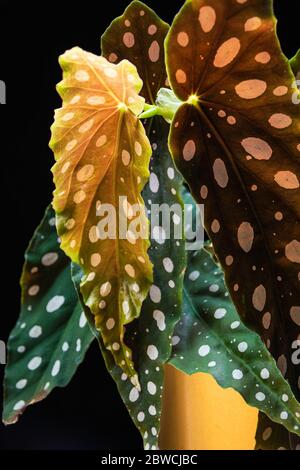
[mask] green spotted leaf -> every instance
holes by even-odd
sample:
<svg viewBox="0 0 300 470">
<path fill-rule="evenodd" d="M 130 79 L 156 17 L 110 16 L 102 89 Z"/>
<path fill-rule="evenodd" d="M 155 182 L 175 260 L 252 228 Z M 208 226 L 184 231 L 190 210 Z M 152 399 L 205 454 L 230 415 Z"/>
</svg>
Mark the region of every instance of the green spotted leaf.
<svg viewBox="0 0 300 470">
<path fill-rule="evenodd" d="M 248 404 L 259 409 L 268 415 L 272 420 L 280 423 L 292 432 L 300 435 L 300 406 L 294 397 L 289 385 L 284 379 L 278 369 L 274 360 L 258 335 L 243 325 L 230 298 L 225 286 L 223 272 L 205 249 L 201 249 L 190 257 L 184 283 L 184 291 L 183 314 L 174 331 L 172 356 L 169 361 L 174 366 L 185 373 L 192 374 L 202 372 L 211 374 L 221 386 L 225 388 L 232 387 L 242 395 Z"/>
<path fill-rule="evenodd" d="M 127 375 L 115 364 L 109 351 L 104 348 L 101 336 L 98 333 L 98 340 L 108 368 L 117 384 L 120 394 L 135 424 L 143 436 L 145 449 L 157 449 L 162 403 L 162 394 L 164 373 L 163 366 L 171 355 L 171 339 L 175 325 L 181 316 L 182 308 L 182 295 L 183 277 L 185 265 L 185 243 L 183 239 L 175 240 L 174 235 L 174 226 L 170 233 L 170 239 L 155 236 L 160 231 L 153 229 L 149 254 L 154 267 L 154 282 L 146 299 L 143 304 L 140 317 L 132 323 L 126 327 L 125 341 L 133 352 L 133 358 L 139 378 L 140 387 L 135 386 Z M 168 125 L 160 118 L 155 118 L 147 131 L 154 150 L 150 165 L 151 177 L 143 192 L 143 196 L 148 208 L 153 204 L 182 205 L 180 190 L 182 179 L 175 170 L 167 146 Z M 81 275 L 75 268 L 74 273 L 74 281 L 77 286 Z"/>
<path fill-rule="evenodd" d="M 27 406 L 44 399 L 56 387 L 63 387 L 68 384 L 82 361 L 89 346 L 94 337 L 88 325 L 82 308 L 78 300 L 71 278 L 70 261 L 60 249 L 55 226 L 55 215 L 52 208 L 48 208 L 41 224 L 36 231 L 25 256 L 25 263 L 21 282 L 22 286 L 22 305 L 20 317 L 9 338 L 8 345 L 8 361 L 5 372 L 3 420 L 6 424 L 11 424 L 16 422 Z"/>
<path fill-rule="evenodd" d="M 163 229 L 159 224 L 152 226 L 149 255 L 154 267 L 154 281 L 149 294 L 143 305 L 140 318 L 126 327 L 125 339 L 134 353 L 134 361 L 136 365 L 141 388 L 135 387 L 118 366 L 112 362 L 108 351 L 104 352 L 101 337 L 98 336 L 100 347 L 104 355 L 108 369 L 116 382 L 122 398 L 133 420 L 143 437 L 145 449 L 155 449 L 158 445 L 158 440 L 162 402 L 161 403 L 164 375 L 163 366 L 170 356 L 172 346 L 170 341 L 176 323 L 180 318 L 182 306 L 182 296 L 183 274 L 185 266 L 185 248 L 181 230 L 181 239 L 175 240 L 174 236 L 175 226 L 171 229 L 169 238 L 165 237 Z M 160 87 L 165 85 L 166 75 L 163 52 L 163 44 L 168 28 L 147 6 L 135 0 L 126 10 L 122 16 L 114 21 L 102 37 L 102 54 L 113 63 L 128 58 L 137 68 L 138 72 L 144 83 L 141 94 L 147 101 L 153 103 Z M 180 189 L 182 179 L 175 170 L 167 145 L 169 126 L 158 116 L 146 122 L 147 134 L 152 145 L 153 153 L 150 164 L 150 179 L 142 194 L 148 211 L 152 204 L 166 204 L 170 207 L 176 205 L 182 208 Z"/>
<path fill-rule="evenodd" d="M 270 0 L 239 2 L 235 0 L 216 1 L 188 0 L 176 17 L 166 41 L 167 61 L 169 80 L 176 95 L 185 101 L 174 116 L 169 143 L 176 164 L 188 183 L 197 202 L 205 203 L 204 223 L 224 272 L 229 291 L 239 313 L 247 325 L 260 334 L 287 380 L 299 400 L 299 367 L 296 367 L 294 346 L 300 333 L 299 249 L 300 245 L 300 182 L 299 106 L 292 101 L 296 90 L 288 62 L 281 52 L 275 32 L 275 20 Z"/>
<path fill-rule="evenodd" d="M 146 5 L 139 1 L 133 1 L 126 9 L 122 16 L 114 20 L 101 39 L 101 45 L 102 55 L 113 63 L 117 62 L 121 59 L 126 59 L 133 63 L 137 68 L 140 76 L 143 81 L 143 86 L 140 94 L 145 98 L 146 102 L 154 104 L 158 90 L 162 87 L 166 86 L 167 77 L 164 59 L 164 42 L 169 26 L 164 22 Z"/>
<path fill-rule="evenodd" d="M 132 353 L 123 340 L 125 326 L 139 316 L 142 303 L 148 292 L 152 281 L 152 267 L 147 254 L 148 243 L 148 227 L 141 192 L 149 176 L 148 170 L 151 148 L 143 127 L 137 116 L 144 108 L 144 99 L 137 94 L 143 85 L 134 65 L 125 60 L 117 65 L 109 63 L 105 58 L 96 56 L 76 47 L 61 56 L 60 61 L 63 71 L 63 81 L 57 86 L 63 101 L 63 107 L 56 111 L 50 145 L 57 161 L 53 169 L 56 188 L 53 203 L 57 216 L 58 233 L 62 241 L 61 247 L 73 262 L 81 266 L 83 274 L 80 288 L 85 302 L 94 316 L 96 328 L 101 332 L 105 346 L 111 350 L 116 362 L 131 376 L 135 376 Z M 107 330 L 106 323 L 114 324 L 111 329 Z"/>
</svg>

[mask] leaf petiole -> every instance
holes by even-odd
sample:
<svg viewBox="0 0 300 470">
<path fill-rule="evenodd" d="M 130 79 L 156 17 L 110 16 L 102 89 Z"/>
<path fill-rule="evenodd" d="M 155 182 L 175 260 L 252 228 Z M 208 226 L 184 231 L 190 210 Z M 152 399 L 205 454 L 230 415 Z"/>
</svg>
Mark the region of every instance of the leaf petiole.
<svg viewBox="0 0 300 470">
<path fill-rule="evenodd" d="M 170 125 L 176 112 L 182 103 L 182 101 L 178 99 L 172 90 L 165 88 L 161 88 L 158 93 L 155 105 L 145 104 L 144 110 L 139 116 L 140 119 L 147 119 L 157 115 L 162 116 Z"/>
</svg>

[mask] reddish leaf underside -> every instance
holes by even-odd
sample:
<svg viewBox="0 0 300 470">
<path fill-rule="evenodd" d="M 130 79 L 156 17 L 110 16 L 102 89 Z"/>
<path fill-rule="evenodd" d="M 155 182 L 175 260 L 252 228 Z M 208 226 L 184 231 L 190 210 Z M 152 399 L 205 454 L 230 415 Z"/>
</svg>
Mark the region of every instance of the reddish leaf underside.
<svg viewBox="0 0 300 470">
<path fill-rule="evenodd" d="M 108 59 L 111 63 L 116 63 L 125 58 L 135 65 L 143 82 L 143 86 L 140 93 L 148 103 L 155 103 L 156 96 L 159 89 L 167 85 L 166 81 L 167 79 L 164 57 L 164 42 L 169 26 L 164 22 L 146 5 L 138 1 L 133 1 L 127 8 L 122 16 L 115 19 L 101 38 L 101 45 L 102 55 Z"/>
<path fill-rule="evenodd" d="M 205 204 L 205 226 L 213 243 L 215 251 L 225 272 L 226 281 L 237 309 L 246 322 L 260 334 L 275 358 L 284 376 L 288 378 L 295 394 L 299 398 L 299 368 L 297 362 L 300 328 L 300 189 L 300 130 L 299 105 L 294 104 L 295 84 L 288 62 L 281 52 L 277 37 L 271 1 L 261 0 L 188 0 L 174 22 L 167 39 L 167 64 L 170 83 L 177 96 L 187 102 L 180 107 L 174 118 L 170 135 L 170 147 L 176 163 L 189 185 L 196 200 Z"/>
<path fill-rule="evenodd" d="M 142 84 L 134 66 L 126 60 L 117 65 L 111 64 L 105 59 L 86 52 L 77 47 L 63 54 L 60 60 L 64 73 L 63 81 L 57 86 L 63 101 L 63 107 L 56 112 L 52 133 L 51 145 L 57 161 L 53 169 L 56 188 L 53 203 L 57 216 L 58 232 L 62 241 L 62 248 L 73 261 L 81 266 L 84 273 L 81 285 L 81 291 L 85 302 L 95 317 L 95 325 L 101 332 L 105 346 L 111 350 L 116 362 L 130 376 L 135 374 L 130 351 L 123 342 L 124 326 L 139 316 L 142 303 L 147 294 L 152 281 L 152 268 L 147 252 L 149 244 L 146 239 L 138 238 L 138 233 L 147 234 L 148 224 L 145 212 L 136 213 L 132 206 L 138 204 L 143 207 L 141 192 L 149 176 L 148 170 L 151 148 L 143 127 L 137 116 L 144 108 L 144 99 L 137 96 Z M 139 217 L 140 223 L 136 226 L 137 234 L 129 229 L 123 233 L 123 238 L 119 238 L 119 218 L 120 211 L 129 224 Z M 106 225 L 105 220 L 110 213 L 105 210 L 105 203 L 116 209 L 115 228 L 113 223 Z M 116 229 L 105 240 L 100 236 L 112 228 Z M 127 202 L 119 203 L 119 197 L 127 197 Z"/>
</svg>

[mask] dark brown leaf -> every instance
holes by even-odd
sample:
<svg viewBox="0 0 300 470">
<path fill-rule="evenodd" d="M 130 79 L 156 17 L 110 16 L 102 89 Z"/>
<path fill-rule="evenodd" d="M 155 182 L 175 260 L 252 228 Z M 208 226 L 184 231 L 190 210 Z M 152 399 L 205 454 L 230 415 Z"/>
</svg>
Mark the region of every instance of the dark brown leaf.
<svg viewBox="0 0 300 470">
<path fill-rule="evenodd" d="M 110 62 L 116 63 L 125 58 L 135 65 L 143 82 L 143 87 L 140 93 L 148 103 L 155 103 L 157 93 L 160 88 L 166 86 L 166 82 L 167 78 L 166 74 L 164 56 L 164 42 L 169 26 L 164 22 L 147 6 L 139 1 L 133 1 L 121 16 L 113 21 L 102 37 L 101 42 L 102 55 L 107 58 Z"/>
<path fill-rule="evenodd" d="M 167 39 L 167 62 L 170 83 L 177 96 L 186 102 L 180 108 L 174 118 L 170 138 L 170 146 L 177 165 L 190 186 L 196 200 L 205 204 L 205 226 L 213 243 L 215 251 L 225 272 L 226 281 L 239 313 L 248 324 L 259 333 L 277 361 L 278 366 L 289 381 L 295 394 L 299 399 L 299 357 L 300 309 L 299 271 L 300 265 L 300 129 L 299 106 L 293 99 L 296 89 L 288 62 L 281 52 L 275 32 L 275 22 L 271 0 L 188 0 L 176 18 Z"/>
</svg>

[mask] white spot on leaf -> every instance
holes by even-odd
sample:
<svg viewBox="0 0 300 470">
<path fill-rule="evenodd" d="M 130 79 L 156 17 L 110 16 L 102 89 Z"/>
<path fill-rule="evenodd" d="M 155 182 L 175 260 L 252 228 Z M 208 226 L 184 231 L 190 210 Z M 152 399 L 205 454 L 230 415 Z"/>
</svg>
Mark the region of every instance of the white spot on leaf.
<svg viewBox="0 0 300 470">
<path fill-rule="evenodd" d="M 155 63 L 156 62 L 159 60 L 160 54 L 160 46 L 158 42 L 157 41 L 153 41 L 150 46 L 148 53 L 150 61 Z"/>
<path fill-rule="evenodd" d="M 158 357 L 158 350 L 155 345 L 149 345 L 147 348 L 147 353 L 148 357 L 152 360 L 156 360 Z"/>
<path fill-rule="evenodd" d="M 253 293 L 252 300 L 253 305 L 255 309 L 261 312 L 264 309 L 266 301 L 266 291 L 265 287 L 261 284 L 262 285 L 257 286 L 254 291 Z"/>
<path fill-rule="evenodd" d="M 166 328 L 165 320 L 165 316 L 164 313 L 159 310 L 154 310 L 153 314 L 153 318 L 156 320 L 157 326 L 160 331 L 164 331 Z"/>
<path fill-rule="evenodd" d="M 157 193 L 159 189 L 159 182 L 158 178 L 156 174 L 152 172 L 150 175 L 150 179 L 149 183 L 150 189 L 153 193 Z"/>
<path fill-rule="evenodd" d="M 254 231 L 252 225 L 248 222 L 242 222 L 239 227 L 237 234 L 238 242 L 243 251 L 247 253 L 251 250 L 254 238 Z"/>
<path fill-rule="evenodd" d="M 51 313 L 57 310 L 64 304 L 65 300 L 64 296 L 58 295 L 56 295 L 49 301 L 46 307 L 47 312 Z"/>
<path fill-rule="evenodd" d="M 240 40 L 236 37 L 232 37 L 224 42 L 219 48 L 217 51 L 214 61 L 214 66 L 218 68 L 222 68 L 230 64 L 237 56 L 240 50 L 241 46 Z"/>
<path fill-rule="evenodd" d="M 161 300 L 161 292 L 159 288 L 157 286 L 153 285 L 152 285 L 150 289 L 149 296 L 150 294 L 150 299 L 155 303 L 159 303 Z"/>
<path fill-rule="evenodd" d="M 275 113 L 269 118 L 269 122 L 271 126 L 277 129 L 284 129 L 288 127 L 292 124 L 292 120 L 291 117 L 285 114 L 281 113 Z"/>
<path fill-rule="evenodd" d="M 242 140 L 241 144 L 247 153 L 248 153 L 253 157 L 258 160 L 269 160 L 272 156 L 273 151 L 269 144 L 265 141 L 259 138 L 254 137 L 250 137 Z"/>
<path fill-rule="evenodd" d="M 209 33 L 214 28 L 216 21 L 216 13 L 214 9 L 210 6 L 204 6 L 200 8 L 199 13 L 199 21 L 202 29 L 205 33 Z"/>
<path fill-rule="evenodd" d="M 300 186 L 298 178 L 295 174 L 290 171 L 280 171 L 275 174 L 274 179 L 277 184 L 281 187 L 285 189 L 290 189 L 290 190 L 294 189 L 298 189 Z"/>
<path fill-rule="evenodd" d="M 246 33 L 247 32 L 251 32 L 256 30 L 261 26 L 262 22 L 262 20 L 258 17 L 252 17 L 247 20 L 244 27 Z"/>
<path fill-rule="evenodd" d="M 300 326 L 300 306 L 292 306 L 290 310 L 290 315 L 293 322 L 299 326 Z"/>
<path fill-rule="evenodd" d="M 285 246 L 285 254 L 288 260 L 294 263 L 300 263 L 300 243 L 298 240 L 294 240 Z"/>
<path fill-rule="evenodd" d="M 217 183 L 221 188 L 225 188 L 227 185 L 229 180 L 227 171 L 224 161 L 219 158 L 218 158 L 214 161 L 213 168 L 214 177 Z"/>
<path fill-rule="evenodd" d="M 210 346 L 208 345 L 203 345 L 198 349 L 198 353 L 200 357 L 204 357 L 208 355 L 210 352 Z"/>
<path fill-rule="evenodd" d="M 250 79 L 252 80 L 248 80 L 240 82 L 235 88 L 237 95 L 244 99 L 248 99 L 249 100 L 257 98 L 264 94 L 267 88 L 267 83 L 264 81 L 256 79 Z"/>
<path fill-rule="evenodd" d="M 196 146 L 194 141 L 192 140 L 188 140 L 185 144 L 183 150 L 183 157 L 185 161 L 189 161 L 193 159 L 195 155 L 196 151 Z"/>
</svg>

